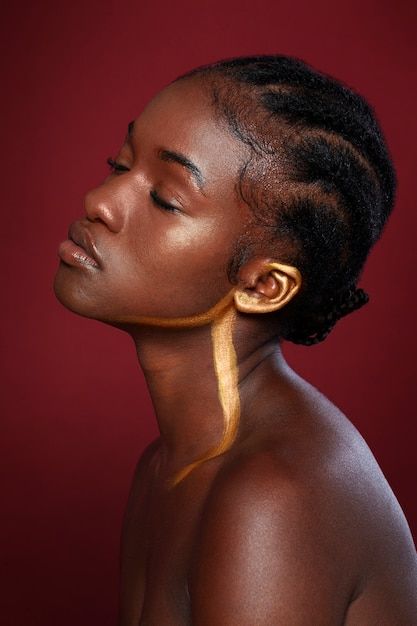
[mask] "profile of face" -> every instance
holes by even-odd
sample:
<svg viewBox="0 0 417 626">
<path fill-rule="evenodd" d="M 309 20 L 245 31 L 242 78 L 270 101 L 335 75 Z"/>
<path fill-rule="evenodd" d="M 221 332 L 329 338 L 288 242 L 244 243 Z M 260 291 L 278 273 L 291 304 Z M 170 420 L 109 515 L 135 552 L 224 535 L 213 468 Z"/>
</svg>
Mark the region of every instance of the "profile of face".
<svg viewBox="0 0 417 626">
<path fill-rule="evenodd" d="M 279 337 L 309 346 L 324 340 L 339 319 L 367 303 L 367 294 L 355 286 L 369 251 L 381 235 L 395 198 L 395 173 L 382 134 L 367 101 L 341 83 L 310 68 L 300 60 L 279 56 L 223 60 L 206 72 L 204 68 L 181 77 L 160 92 L 129 127 L 129 134 L 113 163 L 113 173 L 86 197 L 86 215 L 70 226 L 69 239 L 60 245 L 61 262 L 55 280 L 56 297 L 68 308 L 80 314 L 120 326 L 126 323 L 187 321 L 208 312 L 232 292 L 238 313 L 269 313 L 283 307 L 300 291 L 298 299 L 280 318 Z"/>
<path fill-rule="evenodd" d="M 60 245 L 59 255 L 61 259 L 54 286 L 57 297 L 65 306 L 79 314 L 111 323 L 121 319 L 148 316 L 176 318 L 204 312 L 217 303 L 232 287 L 226 272 L 236 242 L 251 220 L 251 212 L 239 198 L 237 191 L 238 174 L 246 157 L 245 148 L 214 114 L 208 93 L 199 78 L 176 81 L 160 92 L 129 127 L 128 135 L 113 163 L 113 171 L 102 184 L 87 194 L 85 204 L 86 215 L 70 226 L 69 240 Z"/>
</svg>

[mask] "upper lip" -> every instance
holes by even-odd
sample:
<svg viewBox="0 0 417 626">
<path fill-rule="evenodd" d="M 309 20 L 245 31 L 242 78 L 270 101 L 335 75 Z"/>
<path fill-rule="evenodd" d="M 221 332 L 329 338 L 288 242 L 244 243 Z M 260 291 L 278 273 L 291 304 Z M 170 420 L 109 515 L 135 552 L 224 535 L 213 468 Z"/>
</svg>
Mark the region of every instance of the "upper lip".
<svg viewBox="0 0 417 626">
<path fill-rule="evenodd" d="M 68 238 L 72 240 L 76 244 L 85 250 L 88 255 L 95 260 L 98 265 L 101 266 L 100 260 L 97 251 L 93 238 L 87 227 L 83 225 L 80 221 L 76 221 L 70 225 L 68 233 Z"/>
</svg>

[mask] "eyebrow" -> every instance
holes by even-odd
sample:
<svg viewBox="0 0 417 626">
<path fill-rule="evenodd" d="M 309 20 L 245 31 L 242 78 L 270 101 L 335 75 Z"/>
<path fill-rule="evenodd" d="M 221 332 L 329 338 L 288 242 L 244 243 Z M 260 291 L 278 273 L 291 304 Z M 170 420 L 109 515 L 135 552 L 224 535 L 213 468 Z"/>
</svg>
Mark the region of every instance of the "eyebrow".
<svg viewBox="0 0 417 626">
<path fill-rule="evenodd" d="M 162 160 L 168 162 L 173 162 L 177 163 L 188 170 L 192 175 L 198 186 L 202 191 L 205 182 L 204 177 L 200 169 L 188 157 L 181 153 L 176 151 L 164 149 L 160 149 L 158 152 L 158 157 Z M 134 120 L 128 124 L 128 138 L 132 136 L 134 128 Z"/>
<path fill-rule="evenodd" d="M 189 158 L 182 154 L 178 152 L 164 149 L 158 150 L 158 156 L 163 160 L 169 162 L 175 162 L 179 164 L 185 168 L 191 173 L 197 184 L 201 190 L 204 186 L 204 178 L 200 170 Z"/>
</svg>

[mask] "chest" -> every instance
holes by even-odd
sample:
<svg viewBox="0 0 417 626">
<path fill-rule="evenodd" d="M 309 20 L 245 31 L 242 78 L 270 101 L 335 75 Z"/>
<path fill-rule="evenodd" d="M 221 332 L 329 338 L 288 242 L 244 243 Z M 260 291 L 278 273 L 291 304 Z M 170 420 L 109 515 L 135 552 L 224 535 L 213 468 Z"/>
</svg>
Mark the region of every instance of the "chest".
<svg viewBox="0 0 417 626">
<path fill-rule="evenodd" d="M 162 495 L 158 493 L 150 493 L 140 501 L 134 502 L 126 514 L 122 535 L 121 552 L 121 589 L 119 626 L 150 626 L 170 623 L 174 626 L 185 626 L 191 623 L 187 578 L 190 567 L 204 499 L 204 493 L 171 493 Z"/>
</svg>

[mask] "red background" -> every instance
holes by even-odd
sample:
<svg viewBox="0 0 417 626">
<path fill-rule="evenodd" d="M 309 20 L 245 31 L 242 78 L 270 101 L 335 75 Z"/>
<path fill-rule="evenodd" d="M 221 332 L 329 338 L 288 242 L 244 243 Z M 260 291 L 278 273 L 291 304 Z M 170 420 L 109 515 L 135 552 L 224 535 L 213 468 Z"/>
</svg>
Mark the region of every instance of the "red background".
<svg viewBox="0 0 417 626">
<path fill-rule="evenodd" d="M 1 558 L 0 613 L 3 626 L 114 625 L 117 599 L 119 529 L 132 471 L 141 449 L 158 432 L 131 340 L 118 331 L 71 314 L 55 301 L 51 286 L 57 262 L 57 245 L 65 237 L 68 224 L 83 213 L 82 195 L 106 175 L 105 159 L 116 151 L 129 121 L 136 116 L 149 98 L 167 82 L 193 66 L 227 56 L 279 52 L 296 55 L 355 86 L 373 103 L 388 139 L 398 171 L 400 184 L 397 206 L 383 238 L 373 252 L 360 284 L 371 293 L 371 304 L 342 322 L 324 344 L 313 348 L 286 347 L 289 362 L 344 410 L 367 440 L 404 509 L 415 537 L 417 532 L 415 400 L 412 385 L 415 369 L 415 285 L 412 269 L 416 262 L 415 147 L 417 141 L 415 107 L 415 17 L 411 1 L 292 2 L 215 0 L 209 3 L 184 0 L 172 2 L 89 0 L 82 2 L 28 2 L 2 10 L 3 121 L 6 138 L 2 143 L 3 171 L 0 261 L 3 272 L 1 405 Z"/>
</svg>

